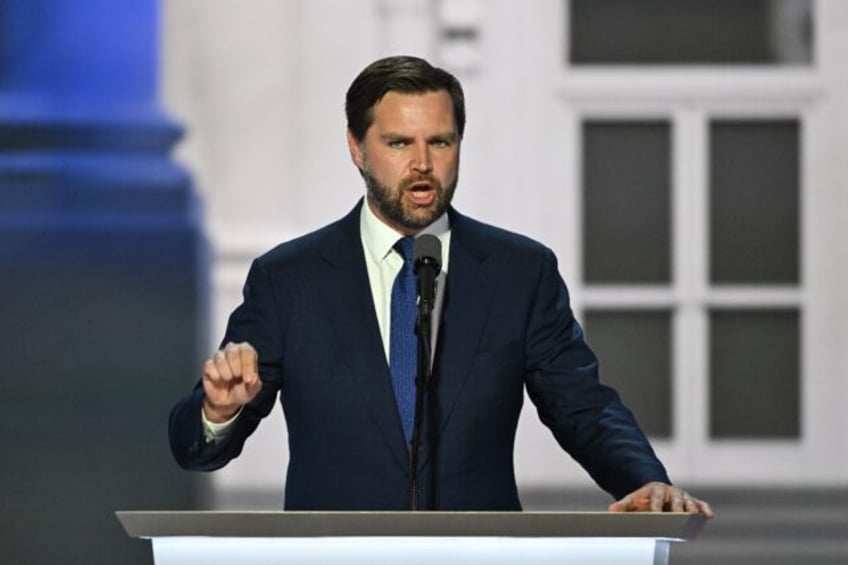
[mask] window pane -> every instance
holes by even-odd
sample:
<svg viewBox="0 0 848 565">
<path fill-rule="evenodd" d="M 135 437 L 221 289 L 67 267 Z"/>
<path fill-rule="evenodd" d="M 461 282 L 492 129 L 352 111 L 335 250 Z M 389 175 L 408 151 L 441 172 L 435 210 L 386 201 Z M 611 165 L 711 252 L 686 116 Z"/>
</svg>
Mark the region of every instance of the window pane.
<svg viewBox="0 0 848 565">
<path fill-rule="evenodd" d="M 753 121 L 713 121 L 710 131 L 711 218 L 710 233 L 711 279 L 713 283 L 762 283 L 799 283 L 800 201 L 799 125 L 797 120 Z"/>
<path fill-rule="evenodd" d="M 667 311 L 596 311 L 586 311 L 584 320 L 588 342 L 599 358 L 601 371 L 601 380 L 617 389 L 626 404 L 633 412 L 645 432 L 650 436 L 666 438 L 672 436 L 672 419 L 671 400 L 672 392 L 671 369 L 671 313 Z"/>
<path fill-rule="evenodd" d="M 584 232 L 583 244 L 584 278 L 587 283 L 670 283 L 670 125 L 666 122 L 624 122 L 588 121 L 583 124 Z"/>
<path fill-rule="evenodd" d="M 571 0 L 569 16 L 569 61 L 574 64 L 809 64 L 812 60 L 812 6 L 808 0 Z"/>
<path fill-rule="evenodd" d="M 711 378 L 710 385 L 710 433 L 712 438 L 723 439 L 800 438 L 800 353 L 799 314 L 797 310 L 746 311 L 716 310 L 711 312 L 710 345 Z"/>
</svg>

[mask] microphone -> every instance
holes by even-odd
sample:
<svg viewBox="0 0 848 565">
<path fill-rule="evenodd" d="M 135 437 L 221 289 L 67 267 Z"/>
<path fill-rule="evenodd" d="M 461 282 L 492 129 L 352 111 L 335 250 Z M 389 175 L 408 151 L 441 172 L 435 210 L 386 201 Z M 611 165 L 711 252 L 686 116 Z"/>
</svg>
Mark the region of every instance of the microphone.
<svg viewBox="0 0 848 565">
<path fill-rule="evenodd" d="M 419 507 L 419 482 L 418 461 L 422 440 L 422 426 L 424 418 L 425 398 L 432 372 L 431 363 L 431 314 L 434 307 L 436 279 L 441 269 L 441 241 L 431 234 L 424 234 L 415 239 L 413 251 L 413 267 L 417 279 L 418 305 L 418 319 L 416 325 L 416 331 L 418 338 L 418 349 L 415 408 L 412 439 L 410 451 L 410 466 L 409 485 L 410 509 L 416 511 Z"/>
<path fill-rule="evenodd" d="M 436 279 L 441 269 L 441 242 L 435 235 L 425 234 L 416 238 L 414 244 L 414 270 L 418 281 L 419 309 L 422 314 L 427 315 L 432 311 L 435 299 Z"/>
</svg>

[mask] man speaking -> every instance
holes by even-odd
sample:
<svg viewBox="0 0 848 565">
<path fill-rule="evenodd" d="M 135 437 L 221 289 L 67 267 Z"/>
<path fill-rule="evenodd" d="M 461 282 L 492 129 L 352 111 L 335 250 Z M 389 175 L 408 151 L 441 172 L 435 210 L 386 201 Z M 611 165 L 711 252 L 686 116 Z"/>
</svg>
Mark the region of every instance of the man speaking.
<svg viewBox="0 0 848 565">
<path fill-rule="evenodd" d="M 599 382 L 596 359 L 570 309 L 569 297 L 552 252 L 537 242 L 465 217 L 450 206 L 456 185 L 465 120 L 464 94 L 456 77 L 415 57 L 390 57 L 373 62 L 356 77 L 346 94 L 347 139 L 351 157 L 365 182 L 366 194 L 347 216 L 319 230 L 279 246 L 254 261 L 244 286 L 244 301 L 231 315 L 221 349 L 205 362 L 200 383 L 172 411 L 169 428 L 171 447 L 177 462 L 186 469 L 215 470 L 240 454 L 245 441 L 280 398 L 288 430 L 290 460 L 286 479 L 285 508 L 294 510 L 521 510 L 512 464 L 515 433 L 526 389 L 540 417 L 562 447 L 615 499 L 610 511 L 684 511 L 713 517 L 708 504 L 673 486 L 642 431 L 615 391 Z M 422 275 L 415 270 L 428 261 L 433 269 L 435 297 L 420 297 Z M 422 337 L 422 299 L 427 303 L 430 338 Z M 424 240 L 424 257 L 414 256 Z"/>
</svg>

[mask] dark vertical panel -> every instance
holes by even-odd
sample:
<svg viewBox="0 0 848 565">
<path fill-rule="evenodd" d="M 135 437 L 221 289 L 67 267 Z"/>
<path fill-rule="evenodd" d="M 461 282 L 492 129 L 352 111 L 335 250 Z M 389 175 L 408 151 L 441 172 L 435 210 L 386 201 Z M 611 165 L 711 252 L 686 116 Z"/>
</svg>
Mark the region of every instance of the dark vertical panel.
<svg viewBox="0 0 848 565">
<path fill-rule="evenodd" d="M 713 121 L 710 130 L 710 278 L 713 283 L 760 284 L 798 283 L 800 279 L 800 151 L 799 124 L 797 120 L 763 121 L 722 121 Z"/>
<path fill-rule="evenodd" d="M 588 310 L 584 316 L 585 328 L 589 344 L 598 355 L 601 371 L 601 380 L 617 389 L 647 434 L 654 437 L 667 438 L 672 437 L 672 385 L 671 366 L 672 362 L 671 315 L 670 311 L 624 311 Z"/>
<path fill-rule="evenodd" d="M 664 121 L 630 121 L 626 122 L 588 121 L 583 125 L 584 147 L 583 161 L 584 227 L 583 250 L 585 283 L 669 283 L 671 270 L 671 235 L 670 125 Z"/>
<path fill-rule="evenodd" d="M 799 439 L 801 435 L 800 317 L 798 310 L 753 311 L 713 310 L 710 317 L 710 436 L 715 439 Z"/>
<path fill-rule="evenodd" d="M 199 504 L 199 484 L 174 464 L 168 449 L 166 424 L 170 405 L 190 386 L 197 369 L 203 281 L 198 236 L 190 228 L 100 227 L 90 226 L 42 230 L 0 229 L 2 278 L 0 292 L 4 322 L 0 323 L 0 339 L 4 353 L 4 393 L 0 406 L 5 456 L 0 477 L 5 488 L 0 525 L 4 559 L 18 563 L 151 563 L 148 542 L 128 539 L 112 513 L 119 509 L 187 509 Z"/>
</svg>

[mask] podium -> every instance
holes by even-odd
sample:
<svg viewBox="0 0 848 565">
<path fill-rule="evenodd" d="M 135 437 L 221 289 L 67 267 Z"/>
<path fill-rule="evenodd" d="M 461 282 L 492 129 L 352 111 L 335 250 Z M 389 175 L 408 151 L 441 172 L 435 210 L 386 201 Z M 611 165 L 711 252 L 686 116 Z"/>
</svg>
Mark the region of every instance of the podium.
<svg viewBox="0 0 848 565">
<path fill-rule="evenodd" d="M 151 539 L 155 565 L 210 565 L 331 564 L 366 565 L 400 562 L 409 565 L 469 563 L 539 565 L 574 563 L 585 565 L 663 565 L 668 563 L 670 543 L 695 539 L 705 523 L 701 516 L 672 513 L 619 514 L 591 512 L 211 512 L 118 511 L 117 516 L 129 536 Z"/>
</svg>

